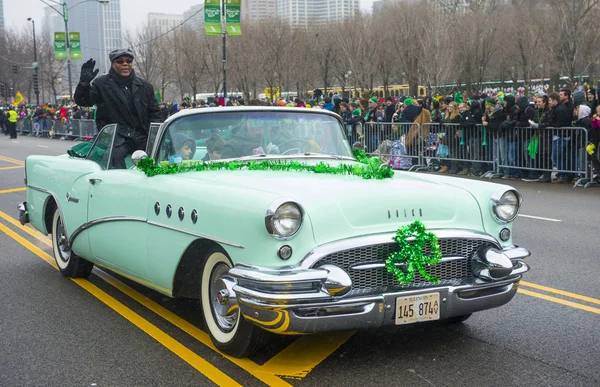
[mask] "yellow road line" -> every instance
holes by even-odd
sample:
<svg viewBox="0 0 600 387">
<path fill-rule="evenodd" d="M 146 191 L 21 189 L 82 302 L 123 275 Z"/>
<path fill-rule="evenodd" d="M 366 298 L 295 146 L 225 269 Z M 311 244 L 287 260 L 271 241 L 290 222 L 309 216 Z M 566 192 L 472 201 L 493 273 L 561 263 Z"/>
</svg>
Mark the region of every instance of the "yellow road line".
<svg viewBox="0 0 600 387">
<path fill-rule="evenodd" d="M 218 385 L 223 386 L 242 386 L 233 379 L 180 343 L 139 315 L 94 285 L 86 279 L 78 278 L 72 280 L 81 287 L 150 336 L 212 381 Z M 0 223 L 0 230 L 36 255 L 56 268 L 56 264 L 52 258 L 46 253 L 4 225 Z"/>
<path fill-rule="evenodd" d="M 19 192 L 25 191 L 27 189 L 24 187 L 20 188 L 16 188 L 4 190 L 0 190 L 0 194 L 4 194 L 8 193 Z"/>
<path fill-rule="evenodd" d="M 521 281 L 519 285 L 529 287 L 536 289 L 572 298 L 587 302 L 596 304 L 600 304 L 600 300 L 590 297 L 581 295 L 574 293 L 537 284 L 524 281 Z"/>
<path fill-rule="evenodd" d="M 13 166 L 9 167 L 4 167 L 0 168 L 0 171 L 16 169 L 20 169 L 25 167 L 23 166 Z"/>
<path fill-rule="evenodd" d="M 20 160 L 4 156 L 0 156 L 0 160 L 1 160 L 12 163 L 17 164 L 23 165 L 26 163 L 22 160 Z"/>
<path fill-rule="evenodd" d="M 49 247 L 52 248 L 52 244 L 50 239 L 38 231 L 32 228 L 21 225 L 19 221 L 16 220 L 0 210 L 0 218 L 4 219 L 16 227 L 44 243 Z"/>
<path fill-rule="evenodd" d="M 303 336 L 276 355 L 259 368 L 261 371 L 275 374 L 287 377 L 302 378 L 306 376 L 319 364 L 327 358 L 349 339 L 354 335 L 356 331 L 348 331 L 324 335 L 317 335 Z"/>
<path fill-rule="evenodd" d="M 273 374 L 269 374 L 262 370 L 259 365 L 248 359 L 240 359 L 231 357 L 219 351 L 213 344 L 208 334 L 185 320 L 141 294 L 127 285 L 101 270 L 97 268 L 94 272 L 98 277 L 172 324 L 202 343 L 204 345 L 215 351 L 269 386 L 290 387 L 291 385 Z M 0 210 L 0 218 L 4 219 L 21 230 L 41 241 L 48 246 L 52 247 L 50 239 L 34 229 L 23 226 L 17 221 L 5 213 Z M 51 265 L 56 263 L 51 258 Z"/>
<path fill-rule="evenodd" d="M 591 307 L 570 301 L 561 299 L 559 298 L 546 295 L 519 288 L 518 292 L 522 294 L 538 298 L 543 299 L 547 301 L 554 302 L 563 305 L 579 309 L 596 314 L 600 314 L 600 309 L 598 308 Z"/>
<path fill-rule="evenodd" d="M 260 368 L 258 364 L 248 359 L 241 359 L 228 356 L 217 349 L 213 344 L 208 334 L 192 324 L 185 320 L 141 294 L 124 283 L 118 280 L 101 270 L 95 270 L 93 273 L 103 280 L 150 310 L 197 340 L 204 345 L 217 352 L 221 355 L 266 384 L 270 386 L 284 386 L 289 387 L 291 385 L 271 373 L 270 375 L 263 372 L 257 373 Z"/>
</svg>

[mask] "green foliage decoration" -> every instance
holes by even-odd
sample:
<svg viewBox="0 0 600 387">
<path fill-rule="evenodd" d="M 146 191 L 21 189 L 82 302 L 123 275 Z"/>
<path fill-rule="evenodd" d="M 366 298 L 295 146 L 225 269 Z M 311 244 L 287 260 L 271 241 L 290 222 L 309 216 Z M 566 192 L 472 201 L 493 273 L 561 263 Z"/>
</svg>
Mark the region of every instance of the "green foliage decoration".
<svg viewBox="0 0 600 387">
<path fill-rule="evenodd" d="M 344 164 L 337 166 L 331 166 L 322 162 L 315 165 L 310 165 L 294 161 L 290 162 L 282 160 L 261 160 L 217 162 L 206 162 L 202 161 L 189 163 L 175 164 L 158 164 L 151 158 L 146 157 L 140 160 L 137 165 L 137 169 L 141 170 L 148 176 L 172 174 L 195 171 L 209 171 L 226 170 L 233 171 L 243 169 L 258 171 L 298 171 L 313 172 L 319 174 L 350 175 L 358 176 L 364 179 L 380 179 L 390 178 L 394 175 L 394 171 L 387 166 L 382 166 L 382 162 L 377 158 L 368 158 L 362 149 L 354 152 L 354 155 L 361 164 L 350 165 Z"/>
</svg>

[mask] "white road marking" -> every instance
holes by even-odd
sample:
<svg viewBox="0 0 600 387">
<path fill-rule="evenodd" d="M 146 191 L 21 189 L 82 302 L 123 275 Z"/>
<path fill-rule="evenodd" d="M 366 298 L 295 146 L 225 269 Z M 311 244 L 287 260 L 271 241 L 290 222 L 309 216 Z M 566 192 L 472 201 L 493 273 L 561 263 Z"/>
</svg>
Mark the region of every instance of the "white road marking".
<svg viewBox="0 0 600 387">
<path fill-rule="evenodd" d="M 12 141 L 13 143 L 17 143 L 18 145 L 19 141 Z"/>
<path fill-rule="evenodd" d="M 42 145 L 38 145 L 38 147 L 47 148 L 49 148 L 49 146 Z"/>
<path fill-rule="evenodd" d="M 549 218 L 540 217 L 534 216 L 524 215 L 520 214 L 519 217 L 531 218 L 532 219 L 542 220 L 554 222 L 561 222 L 562 220 L 555 219 Z"/>
</svg>

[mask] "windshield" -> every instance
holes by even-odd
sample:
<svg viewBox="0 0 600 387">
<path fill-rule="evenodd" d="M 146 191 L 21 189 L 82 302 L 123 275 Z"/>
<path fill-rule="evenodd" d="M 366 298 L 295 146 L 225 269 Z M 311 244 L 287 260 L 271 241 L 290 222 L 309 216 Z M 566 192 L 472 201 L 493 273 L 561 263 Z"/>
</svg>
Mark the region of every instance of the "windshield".
<svg viewBox="0 0 600 387">
<path fill-rule="evenodd" d="M 212 160 L 238 158 L 251 156 L 278 155 L 289 157 L 293 155 L 317 154 L 346 157 L 352 157 L 351 149 L 343 133 L 340 122 L 334 117 L 329 115 L 303 112 L 300 108 L 298 112 L 254 111 L 228 111 L 224 109 L 224 112 L 188 115 L 172 122 L 161 140 L 157 161 L 181 162 L 187 160 Z"/>
</svg>

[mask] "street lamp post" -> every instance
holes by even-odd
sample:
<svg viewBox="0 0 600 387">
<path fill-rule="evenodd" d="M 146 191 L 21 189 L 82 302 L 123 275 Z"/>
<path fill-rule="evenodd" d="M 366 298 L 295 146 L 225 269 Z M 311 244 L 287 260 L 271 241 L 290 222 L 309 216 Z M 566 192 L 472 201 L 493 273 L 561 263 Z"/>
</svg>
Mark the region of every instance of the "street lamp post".
<svg viewBox="0 0 600 387">
<path fill-rule="evenodd" d="M 69 94 L 69 102 L 72 106 L 73 101 L 72 78 L 71 71 L 70 44 L 68 26 L 68 11 L 78 5 L 83 3 L 90 2 L 96 2 L 105 5 L 110 2 L 107 0 L 84 0 L 77 3 L 68 8 L 66 1 L 62 3 L 52 0 L 47 0 L 62 7 L 62 12 L 55 8 L 44 0 L 39 0 L 43 3 L 47 5 L 61 15 L 63 18 L 65 26 L 66 43 L 67 53 L 67 68 L 68 72 Z"/>
<path fill-rule="evenodd" d="M 34 68 L 35 80 L 38 81 L 38 73 L 37 52 L 36 36 L 35 29 L 35 21 L 31 18 L 27 18 L 27 20 L 32 22 L 33 28 L 33 32 L 34 54 Z M 36 105 L 38 106 L 40 105 L 39 100 L 39 89 L 36 87 L 34 87 L 34 91 L 36 96 Z"/>
</svg>

